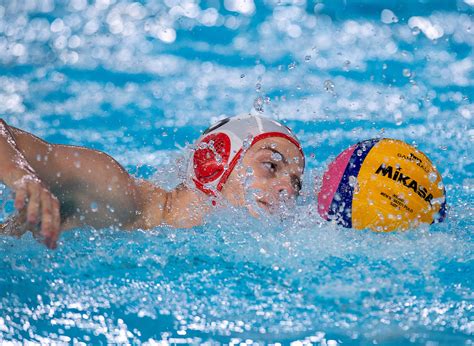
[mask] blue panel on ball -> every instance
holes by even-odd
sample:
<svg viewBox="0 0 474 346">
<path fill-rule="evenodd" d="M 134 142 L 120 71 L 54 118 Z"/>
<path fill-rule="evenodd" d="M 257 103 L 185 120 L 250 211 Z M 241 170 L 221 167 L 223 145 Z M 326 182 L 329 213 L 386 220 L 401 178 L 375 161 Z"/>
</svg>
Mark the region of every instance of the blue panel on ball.
<svg viewBox="0 0 474 346">
<path fill-rule="evenodd" d="M 349 182 L 352 176 L 355 182 L 363 162 L 372 148 L 381 139 L 370 139 L 358 143 L 346 167 L 337 191 L 334 196 L 330 207 L 328 213 L 331 219 L 335 219 L 340 224 L 345 227 L 350 228 L 352 227 L 352 203 L 354 191 L 354 183 Z"/>
</svg>

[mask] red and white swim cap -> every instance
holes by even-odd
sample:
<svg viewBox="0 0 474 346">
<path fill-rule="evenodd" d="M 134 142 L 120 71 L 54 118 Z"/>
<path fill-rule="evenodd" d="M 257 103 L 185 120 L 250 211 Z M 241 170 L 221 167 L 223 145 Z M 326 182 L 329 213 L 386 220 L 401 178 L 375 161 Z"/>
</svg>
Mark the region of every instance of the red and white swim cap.
<svg viewBox="0 0 474 346">
<path fill-rule="evenodd" d="M 188 175 L 192 180 L 197 188 L 209 195 L 213 195 L 222 189 L 229 176 L 242 156 L 242 154 L 260 140 L 272 137 L 282 137 L 293 143 L 300 151 L 304 159 L 304 155 L 300 144 L 296 137 L 289 128 L 276 121 L 263 117 L 252 115 L 243 115 L 224 119 L 214 124 L 205 131 L 197 141 L 188 167 Z"/>
</svg>

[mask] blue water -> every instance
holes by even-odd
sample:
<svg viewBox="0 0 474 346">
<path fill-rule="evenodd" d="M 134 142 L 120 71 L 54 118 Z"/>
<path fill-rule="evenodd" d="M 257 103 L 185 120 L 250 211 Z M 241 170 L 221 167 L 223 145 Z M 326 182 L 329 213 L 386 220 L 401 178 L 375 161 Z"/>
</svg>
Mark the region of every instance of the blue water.
<svg viewBox="0 0 474 346">
<path fill-rule="evenodd" d="M 28 234 L 19 239 L 0 236 L 0 341 L 139 343 L 159 341 L 174 343 L 252 343 L 389 344 L 472 345 L 474 329 L 473 312 L 473 190 L 473 124 L 474 36 L 473 1 L 325 1 L 285 0 L 167 1 L 77 0 L 0 0 L 0 115 L 12 124 L 53 142 L 80 145 L 107 151 L 133 174 L 170 188 L 179 182 L 186 146 L 211 122 L 223 116 L 250 111 L 279 119 L 296 130 L 308 158 L 303 197 L 292 218 L 286 220 L 252 219 L 244 210 L 224 210 L 211 215 L 203 226 L 189 230 L 161 229 L 128 232 L 116 229 L 79 229 L 63 234 L 58 250 L 50 251 Z M 379 136 L 399 138 L 419 147 L 435 162 L 444 179 L 449 207 L 447 222 L 402 233 L 379 234 L 345 229 L 324 223 L 316 213 L 314 191 L 327 163 L 341 151 L 357 141 Z M 11 195 L 2 188 L 3 219 L 11 212 Z"/>
</svg>

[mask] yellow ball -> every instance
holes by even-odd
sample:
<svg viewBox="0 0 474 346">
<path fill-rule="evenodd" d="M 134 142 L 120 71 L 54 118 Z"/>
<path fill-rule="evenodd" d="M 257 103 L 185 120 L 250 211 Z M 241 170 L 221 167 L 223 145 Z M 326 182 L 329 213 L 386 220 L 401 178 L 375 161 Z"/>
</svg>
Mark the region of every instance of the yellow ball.
<svg viewBox="0 0 474 346">
<path fill-rule="evenodd" d="M 446 212 L 445 191 L 441 176 L 434 165 L 425 154 L 403 141 L 385 138 L 367 140 L 356 144 L 341 153 L 329 166 L 323 177 L 322 186 L 318 196 L 318 211 L 325 220 L 334 220 L 345 227 L 360 229 L 368 228 L 377 231 L 390 231 L 415 227 L 422 223 L 428 223 L 441 222 L 445 217 Z"/>
</svg>

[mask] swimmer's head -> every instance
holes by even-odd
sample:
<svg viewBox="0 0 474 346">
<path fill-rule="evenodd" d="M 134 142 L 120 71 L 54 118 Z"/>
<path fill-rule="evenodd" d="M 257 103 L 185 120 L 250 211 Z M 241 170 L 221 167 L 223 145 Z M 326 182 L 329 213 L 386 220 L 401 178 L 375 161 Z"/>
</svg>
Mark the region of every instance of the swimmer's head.
<svg viewBox="0 0 474 346">
<path fill-rule="evenodd" d="M 219 192 L 236 205 L 243 205 L 246 187 L 254 191 L 255 200 L 263 208 L 271 210 L 271 206 L 282 197 L 293 198 L 297 196 L 301 187 L 300 181 L 304 166 L 304 156 L 299 141 L 289 128 L 271 119 L 250 115 L 245 115 L 224 119 L 209 127 L 196 142 L 189 166 L 189 176 L 196 188 L 209 195 L 216 196 Z M 248 182 L 248 186 L 244 187 L 244 181 Z"/>
</svg>

